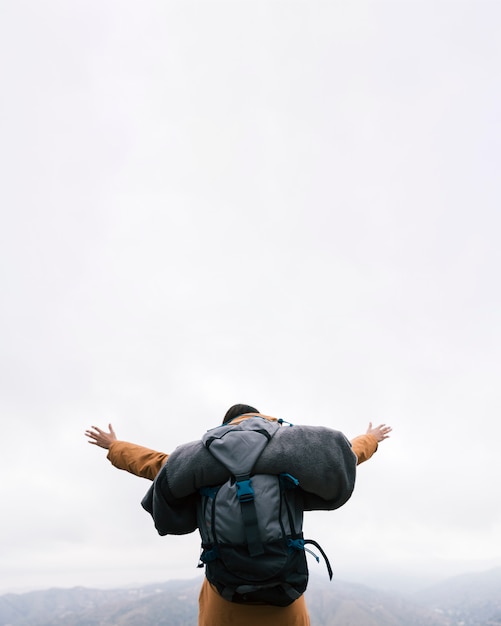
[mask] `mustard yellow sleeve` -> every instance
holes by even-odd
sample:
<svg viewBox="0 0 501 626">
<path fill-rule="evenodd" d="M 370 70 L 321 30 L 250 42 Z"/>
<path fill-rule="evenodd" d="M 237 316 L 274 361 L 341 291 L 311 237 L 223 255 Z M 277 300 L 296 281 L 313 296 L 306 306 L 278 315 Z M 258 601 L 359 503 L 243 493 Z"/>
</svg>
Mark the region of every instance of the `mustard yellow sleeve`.
<svg viewBox="0 0 501 626">
<path fill-rule="evenodd" d="M 132 443 L 121 441 L 113 441 L 110 446 L 107 457 L 112 464 L 118 468 L 129 472 L 137 476 L 153 480 L 167 460 L 168 454 L 158 452 Z"/>
<path fill-rule="evenodd" d="M 365 434 L 355 437 L 351 442 L 353 451 L 357 457 L 357 466 L 370 458 L 376 451 L 378 447 L 378 443 L 376 437 L 371 434 Z"/>
</svg>

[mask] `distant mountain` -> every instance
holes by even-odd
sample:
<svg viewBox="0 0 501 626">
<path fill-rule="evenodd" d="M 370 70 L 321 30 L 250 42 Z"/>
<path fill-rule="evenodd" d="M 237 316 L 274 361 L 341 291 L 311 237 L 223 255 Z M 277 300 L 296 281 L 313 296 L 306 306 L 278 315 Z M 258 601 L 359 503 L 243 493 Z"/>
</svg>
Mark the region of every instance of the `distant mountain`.
<svg viewBox="0 0 501 626">
<path fill-rule="evenodd" d="M 188 581 L 174 581 L 131 589 L 97 590 L 82 588 L 66 589 L 53 589 L 22 594 L 9 594 L 0 596 L 0 626 L 152 626 L 195 626 L 197 622 L 199 579 Z M 409 600 L 358 585 L 335 581 L 328 583 L 313 581 L 306 595 L 313 626 L 448 626 L 452 623 L 443 616 L 420 606 Z"/>
<path fill-rule="evenodd" d="M 324 579 L 312 578 L 306 597 L 311 617 L 311 626 L 501 626 L 501 568 L 486 572 L 455 577 L 433 586 L 410 597 L 380 591 L 364 586 L 335 580 L 330 583 Z M 174 581 L 138 587 L 103 590 L 82 588 L 56 589 L 19 594 L 12 593 L 0 596 L 0 626 L 152 626 L 195 626 L 197 622 L 198 596 L 201 578 L 188 581 Z"/>
<path fill-rule="evenodd" d="M 410 599 L 397 594 L 391 594 L 360 585 L 342 582 L 334 580 L 330 583 L 316 581 L 315 585 L 311 585 L 306 595 L 311 619 L 312 626 L 451 626 L 449 621 L 444 617 Z"/>
<path fill-rule="evenodd" d="M 199 580 L 193 581 L 175 581 L 129 589 L 100 590 L 83 588 L 63 589 L 52 589 L 21 594 L 9 594 L 0 596 L 0 626 L 150 626 L 154 624 L 158 626 L 193 626 L 197 621 Z"/>
<path fill-rule="evenodd" d="M 462 575 L 448 579 L 424 590 L 415 595 L 414 599 L 423 605 L 452 620 L 451 624 L 462 624 L 462 626 L 501 626 L 501 568 L 496 568 L 482 573 Z"/>
</svg>

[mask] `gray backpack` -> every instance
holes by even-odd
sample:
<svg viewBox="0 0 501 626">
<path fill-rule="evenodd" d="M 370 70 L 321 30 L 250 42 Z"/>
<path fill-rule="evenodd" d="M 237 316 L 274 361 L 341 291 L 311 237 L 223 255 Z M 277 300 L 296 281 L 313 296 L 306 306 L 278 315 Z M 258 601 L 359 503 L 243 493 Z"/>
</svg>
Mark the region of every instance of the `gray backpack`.
<svg viewBox="0 0 501 626">
<path fill-rule="evenodd" d="M 223 425 L 208 431 L 201 440 L 211 453 L 232 475 L 223 485 L 208 486 L 201 489 L 197 512 L 198 527 L 202 538 L 201 568 L 205 565 L 207 578 L 215 586 L 222 597 L 232 602 L 247 603 L 262 603 L 286 607 L 303 594 L 308 584 L 308 570 L 305 554 L 305 544 L 314 544 L 325 559 L 330 578 L 333 573 L 325 553 L 314 540 L 304 540 L 302 532 L 303 513 L 302 492 L 296 479 L 289 474 L 272 475 L 251 473 L 260 455 L 281 424 L 259 417 L 247 418 L 238 425 Z"/>
</svg>

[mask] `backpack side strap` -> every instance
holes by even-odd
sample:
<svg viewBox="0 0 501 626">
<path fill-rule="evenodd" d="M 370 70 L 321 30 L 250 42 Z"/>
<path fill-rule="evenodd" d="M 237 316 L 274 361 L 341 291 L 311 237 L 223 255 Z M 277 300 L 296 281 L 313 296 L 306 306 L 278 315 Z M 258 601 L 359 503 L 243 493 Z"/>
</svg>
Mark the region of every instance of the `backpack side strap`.
<svg viewBox="0 0 501 626">
<path fill-rule="evenodd" d="M 314 540 L 308 539 L 306 540 L 301 538 L 297 539 L 289 538 L 287 544 L 290 549 L 303 550 L 309 552 L 316 560 L 318 562 L 320 561 L 319 557 L 311 550 L 305 547 L 305 544 L 312 544 L 318 549 L 325 561 L 330 581 L 332 580 L 333 574 L 331 566 L 328 558 L 326 554 L 319 544 Z"/>
<path fill-rule="evenodd" d="M 314 540 L 308 539 L 309 540 L 304 540 L 304 544 L 312 544 L 318 549 L 325 561 L 329 576 L 329 579 L 332 580 L 333 574 L 331 566 L 328 558 L 326 554 L 319 544 Z M 315 557 L 317 560 L 317 562 L 319 562 L 319 558 Z M 312 551 L 307 550 L 310 552 Z"/>
</svg>

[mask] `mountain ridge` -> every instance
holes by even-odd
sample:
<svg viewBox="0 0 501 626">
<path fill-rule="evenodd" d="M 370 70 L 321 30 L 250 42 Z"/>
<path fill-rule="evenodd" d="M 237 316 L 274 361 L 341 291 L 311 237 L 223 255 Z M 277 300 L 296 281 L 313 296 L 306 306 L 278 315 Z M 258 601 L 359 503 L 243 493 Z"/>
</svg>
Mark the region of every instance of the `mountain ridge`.
<svg viewBox="0 0 501 626">
<path fill-rule="evenodd" d="M 439 626 L 501 626 L 501 601 L 499 591 L 501 587 L 501 567 L 486 572 L 454 577 L 411 595 L 386 592 L 357 583 L 334 580 L 330 583 L 313 577 L 306 594 L 312 626 Z M 11 593 L 0 595 L 0 626 L 149 626 L 153 623 L 159 626 L 192 626 L 197 623 L 198 597 L 201 578 L 186 580 L 177 580 L 111 589 L 94 589 L 80 586 L 69 589 L 54 588 L 22 593 Z"/>
</svg>

